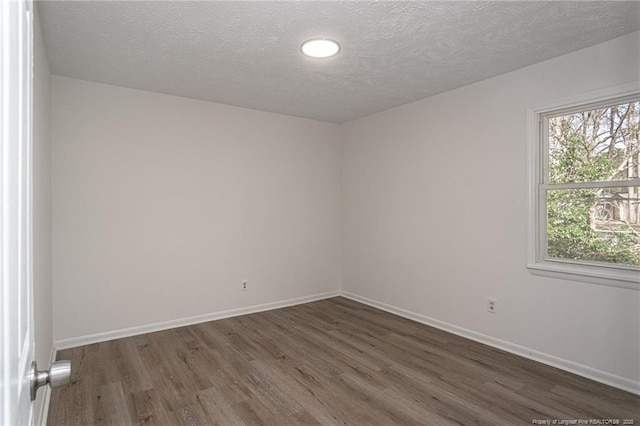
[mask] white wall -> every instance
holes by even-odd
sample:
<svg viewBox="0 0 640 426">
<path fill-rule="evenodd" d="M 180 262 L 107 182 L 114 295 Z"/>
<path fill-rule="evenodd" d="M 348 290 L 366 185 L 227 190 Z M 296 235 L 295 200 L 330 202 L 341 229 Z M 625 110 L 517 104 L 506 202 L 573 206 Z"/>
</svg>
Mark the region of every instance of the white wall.
<svg viewBox="0 0 640 426">
<path fill-rule="evenodd" d="M 53 186 L 54 308 L 56 340 L 62 340 L 338 290 L 340 254 L 340 130 L 338 125 L 53 76 Z M 248 280 L 249 291 L 240 292 L 241 281 Z"/>
<path fill-rule="evenodd" d="M 35 356 L 40 369 L 48 368 L 53 344 L 52 285 L 51 196 L 51 145 L 50 141 L 51 125 L 50 108 L 51 76 L 37 13 L 34 24 L 34 100 L 33 123 L 33 141 L 34 195 L 33 203 L 34 249 L 34 309 L 35 331 Z M 37 416 L 42 415 L 45 391 L 40 390 L 36 401 L 35 412 Z"/>
<path fill-rule="evenodd" d="M 638 33 L 340 126 L 54 76 L 52 97 L 54 297 L 54 322 L 57 341 L 259 304 L 329 292 L 342 286 L 344 291 L 531 350 L 567 361 L 563 364 L 603 372 L 632 384 L 640 380 L 640 292 L 531 275 L 526 269 L 527 186 L 526 107 L 638 79 L 638 35 Z M 486 296 L 499 299 L 499 315 L 486 313 Z M 249 280 L 250 291 L 239 292 L 240 281 Z"/>
<path fill-rule="evenodd" d="M 639 79 L 639 33 L 634 34 L 349 123 L 343 126 L 343 290 L 417 314 L 628 379 L 630 384 L 640 381 L 640 291 L 533 276 L 526 269 L 527 190 L 526 107 Z M 499 300 L 499 315 L 492 315 L 486 311 L 487 295 Z"/>
</svg>

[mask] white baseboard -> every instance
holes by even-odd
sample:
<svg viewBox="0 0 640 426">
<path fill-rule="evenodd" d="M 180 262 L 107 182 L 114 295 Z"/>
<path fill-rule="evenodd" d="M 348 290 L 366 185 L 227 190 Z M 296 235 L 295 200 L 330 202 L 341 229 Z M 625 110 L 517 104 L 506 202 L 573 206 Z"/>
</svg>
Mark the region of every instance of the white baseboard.
<svg viewBox="0 0 640 426">
<path fill-rule="evenodd" d="M 455 334 L 471 340 L 551 366 L 602 383 L 636 394 L 640 395 L 640 382 L 629 379 L 604 371 L 538 351 L 503 340 L 454 325 L 400 308 L 349 292 L 342 291 L 341 296 L 391 313 L 409 319 Z"/>
<path fill-rule="evenodd" d="M 48 385 L 43 388 L 44 393 L 43 402 L 38 413 L 37 412 L 36 424 L 39 426 L 46 426 L 47 422 L 50 403 L 51 393 L 51 389 Z M 49 367 L 56 359 L 56 352 L 55 345 L 52 345 L 51 349 L 49 363 Z"/>
<path fill-rule="evenodd" d="M 339 296 L 340 292 L 338 290 L 329 292 L 279 301 L 217 312 L 155 323 L 77 337 L 55 341 L 55 348 L 59 350 L 96 343 L 127 337 L 185 326 L 227 318 L 270 310 L 307 303 L 328 298 Z"/>
<path fill-rule="evenodd" d="M 59 350 L 121 338 L 221 319 L 265 311 L 306 303 L 338 296 L 342 296 L 365 304 L 457 335 L 554 367 L 636 394 L 640 395 L 640 382 L 626 378 L 516 344 L 413 312 L 345 291 L 336 290 L 324 293 L 257 305 L 150 324 L 61 340 L 55 342 L 55 348 L 52 352 L 52 363 L 55 359 L 55 350 Z M 39 419 L 44 418 L 44 423 L 39 420 L 38 425 L 45 426 L 50 394 L 50 390 L 47 386 L 43 407 L 44 413 L 39 413 Z"/>
</svg>

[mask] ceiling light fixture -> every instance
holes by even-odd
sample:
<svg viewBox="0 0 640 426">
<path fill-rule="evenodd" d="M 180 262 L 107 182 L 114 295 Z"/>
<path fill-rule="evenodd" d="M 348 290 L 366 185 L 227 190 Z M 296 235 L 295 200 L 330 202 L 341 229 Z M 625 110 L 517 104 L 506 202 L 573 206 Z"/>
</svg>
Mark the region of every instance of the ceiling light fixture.
<svg viewBox="0 0 640 426">
<path fill-rule="evenodd" d="M 301 52 L 306 56 L 314 58 L 326 58 L 334 56 L 340 51 L 340 45 L 334 40 L 326 38 L 315 38 L 304 41 L 301 46 Z"/>
</svg>

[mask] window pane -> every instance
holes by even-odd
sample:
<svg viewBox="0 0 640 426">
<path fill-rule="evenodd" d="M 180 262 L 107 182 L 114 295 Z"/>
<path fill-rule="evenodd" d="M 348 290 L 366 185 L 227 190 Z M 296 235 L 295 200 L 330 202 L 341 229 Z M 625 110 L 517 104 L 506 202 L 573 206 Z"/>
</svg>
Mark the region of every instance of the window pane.
<svg viewBox="0 0 640 426">
<path fill-rule="evenodd" d="M 552 258 L 602 262 L 640 266 L 640 187 L 623 188 L 552 190 L 547 190 L 547 255 Z"/>
<path fill-rule="evenodd" d="M 640 101 L 632 101 L 609 107 L 549 118 L 549 183 L 587 182 L 592 181 L 625 180 L 639 176 L 639 167 Z"/>
</svg>

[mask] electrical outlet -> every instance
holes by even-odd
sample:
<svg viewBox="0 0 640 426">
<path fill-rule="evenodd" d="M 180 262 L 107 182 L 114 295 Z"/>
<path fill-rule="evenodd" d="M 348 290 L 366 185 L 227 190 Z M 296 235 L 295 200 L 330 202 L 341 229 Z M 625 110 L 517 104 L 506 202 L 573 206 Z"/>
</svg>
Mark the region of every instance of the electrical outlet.
<svg viewBox="0 0 640 426">
<path fill-rule="evenodd" d="M 248 290 L 248 286 L 247 281 L 243 281 L 241 285 L 241 291 L 246 291 Z"/>
<path fill-rule="evenodd" d="M 487 311 L 490 313 L 497 314 L 498 312 L 497 310 L 498 308 L 497 302 L 498 303 L 497 299 L 493 298 L 487 298 Z"/>
</svg>

